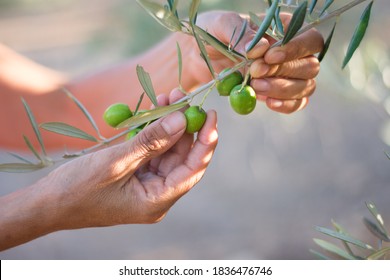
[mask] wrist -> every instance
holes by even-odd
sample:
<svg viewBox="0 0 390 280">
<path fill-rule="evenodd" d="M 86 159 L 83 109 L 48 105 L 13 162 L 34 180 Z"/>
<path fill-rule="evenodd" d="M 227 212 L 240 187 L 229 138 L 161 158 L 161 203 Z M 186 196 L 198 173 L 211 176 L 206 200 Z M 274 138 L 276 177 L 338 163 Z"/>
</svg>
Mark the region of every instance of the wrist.
<svg viewBox="0 0 390 280">
<path fill-rule="evenodd" d="M 54 196 L 47 192 L 42 180 L 33 185 L 0 198 L 0 228 L 2 228 L 2 235 L 0 238 L 0 250 L 7 249 L 24 243 L 57 230 L 56 220 L 58 219 L 58 209 L 57 209 Z"/>
</svg>

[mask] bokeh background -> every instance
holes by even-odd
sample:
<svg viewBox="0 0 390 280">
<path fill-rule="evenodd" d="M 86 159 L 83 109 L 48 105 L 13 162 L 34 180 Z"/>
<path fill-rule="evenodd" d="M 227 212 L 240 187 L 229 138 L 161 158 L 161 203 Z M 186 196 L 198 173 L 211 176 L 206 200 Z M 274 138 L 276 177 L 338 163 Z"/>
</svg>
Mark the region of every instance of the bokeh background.
<svg viewBox="0 0 390 280">
<path fill-rule="evenodd" d="M 390 224 L 390 161 L 384 152 L 390 152 L 390 100 L 389 96 L 390 78 L 389 36 L 386 35 L 390 20 L 387 0 L 376 0 L 367 37 L 348 68 L 342 71 L 340 65 L 351 34 L 365 5 L 358 7 L 342 16 L 329 55 L 323 62 L 316 92 L 306 110 L 290 115 L 283 115 L 272 112 L 260 104 L 254 113 L 246 117 L 238 116 L 231 111 L 228 104 L 215 95 L 207 100 L 207 107 L 217 109 L 219 117 L 220 142 L 215 156 L 203 180 L 187 195 L 178 202 L 161 223 L 152 225 L 130 225 L 57 232 L 0 253 L 0 259 L 311 259 L 316 258 L 308 249 L 322 250 L 313 242 L 313 238 L 321 238 L 333 241 L 315 231 L 316 226 L 330 227 L 332 219 L 345 227 L 354 236 L 368 242 L 376 243 L 362 223 L 362 216 L 370 217 L 364 202 L 373 200 L 383 214 L 385 223 Z M 151 46 L 169 34 L 147 14 L 134 1 L 112 0 L 77 1 L 73 0 L 0 0 L 0 41 L 38 62 L 76 77 L 114 64 Z M 209 0 L 202 3 L 201 10 L 226 9 L 245 13 L 264 9 L 263 1 Z M 28 185 L 47 174 L 49 170 L 26 174 L 0 174 L 0 195 L 5 194 Z M 0 162 L 11 160 L 5 151 L 0 151 Z M 329 33 L 330 24 L 319 28 L 325 36 Z"/>
</svg>

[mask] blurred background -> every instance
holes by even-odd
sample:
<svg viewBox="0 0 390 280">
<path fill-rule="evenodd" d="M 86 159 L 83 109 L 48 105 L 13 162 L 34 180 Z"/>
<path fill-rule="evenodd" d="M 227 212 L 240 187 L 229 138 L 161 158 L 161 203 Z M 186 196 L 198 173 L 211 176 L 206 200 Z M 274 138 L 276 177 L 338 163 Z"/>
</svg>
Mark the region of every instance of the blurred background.
<svg viewBox="0 0 390 280">
<path fill-rule="evenodd" d="M 345 227 L 352 235 L 365 241 L 375 243 L 362 221 L 363 216 L 369 217 L 364 201 L 374 201 L 383 214 L 385 223 L 390 225 L 390 162 L 385 153 L 390 151 L 390 97 L 389 93 L 390 77 L 389 37 L 381 31 L 389 26 L 389 7 L 386 1 L 377 0 L 374 4 L 367 37 L 347 68 L 341 71 L 341 63 L 344 52 L 365 4 L 358 6 L 341 17 L 330 52 L 323 62 L 316 92 L 306 110 L 290 115 L 283 115 L 272 112 L 260 103 L 254 113 L 246 117 L 239 116 L 231 111 L 228 103 L 214 95 L 207 100 L 207 107 L 218 109 L 220 141 L 215 157 L 201 182 L 174 206 L 162 222 L 154 225 L 130 225 L 57 232 L 0 253 L 0 259 L 311 259 L 316 258 L 308 249 L 322 250 L 313 242 L 313 238 L 327 238 L 314 230 L 316 226 L 330 227 L 332 219 Z M 0 41 L 38 62 L 76 77 L 116 63 L 151 46 L 169 34 L 133 1 L 113 0 L 76 1 L 71 0 L 0 0 Z M 202 2 L 201 10 L 222 9 L 241 12 L 265 10 L 263 1 L 210 0 Z M 0 173 L 0 195 L 30 185 L 50 171 L 46 170 L 23 175 Z M 5 151 L 0 151 L 0 162 L 11 160 Z M 330 23 L 320 28 L 326 38 L 329 32 Z M 348 1 L 336 1 L 338 6 Z"/>
</svg>

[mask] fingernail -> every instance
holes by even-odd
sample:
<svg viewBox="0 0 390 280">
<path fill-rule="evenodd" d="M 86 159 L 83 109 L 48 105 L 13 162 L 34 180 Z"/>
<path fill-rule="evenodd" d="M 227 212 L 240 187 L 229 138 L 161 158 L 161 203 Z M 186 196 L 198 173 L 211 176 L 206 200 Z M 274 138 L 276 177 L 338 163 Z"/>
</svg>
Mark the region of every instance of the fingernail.
<svg viewBox="0 0 390 280">
<path fill-rule="evenodd" d="M 275 64 L 282 63 L 285 61 L 286 57 L 286 55 L 284 51 L 276 51 L 269 54 L 267 61 L 269 63 Z"/>
<path fill-rule="evenodd" d="M 270 90 L 270 86 L 268 81 L 264 79 L 254 79 L 253 82 L 253 87 L 255 90 L 256 91 L 265 92 Z"/>
<path fill-rule="evenodd" d="M 253 78 L 258 78 L 263 77 L 269 72 L 270 68 L 271 67 L 263 62 L 261 63 L 253 63 L 250 68 L 250 73 Z"/>
<path fill-rule="evenodd" d="M 186 124 L 186 120 L 184 116 L 181 112 L 174 112 L 163 119 L 161 125 L 168 134 L 172 136 L 185 129 Z"/>
<path fill-rule="evenodd" d="M 274 108 L 278 108 L 282 107 L 283 103 L 281 100 L 276 99 L 272 99 L 271 102 L 271 106 Z"/>
</svg>

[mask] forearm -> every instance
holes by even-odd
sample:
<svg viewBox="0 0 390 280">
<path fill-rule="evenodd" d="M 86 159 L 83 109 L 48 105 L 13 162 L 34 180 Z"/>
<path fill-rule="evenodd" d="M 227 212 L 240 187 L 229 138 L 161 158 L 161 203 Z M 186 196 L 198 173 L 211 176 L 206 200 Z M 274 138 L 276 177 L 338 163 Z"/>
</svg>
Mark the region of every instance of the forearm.
<svg viewBox="0 0 390 280">
<path fill-rule="evenodd" d="M 104 123 L 102 117 L 104 111 L 111 103 L 123 102 L 128 104 L 134 109 L 143 90 L 138 81 L 136 73 L 137 64 L 142 65 L 146 71 L 150 73 L 156 93 L 163 93 L 168 94 L 174 88 L 178 86 L 178 66 L 176 50 L 176 41 L 180 44 L 183 55 L 183 76 L 182 85 L 186 90 L 194 87 L 198 82 L 192 73 L 194 65 L 190 61 L 194 54 L 194 43 L 192 37 L 177 33 L 172 35 L 145 53 L 103 71 L 98 72 L 70 81 L 55 78 L 38 67 L 34 68 L 42 77 L 46 77 L 50 90 L 46 91 L 31 92 L 19 90 L 12 90 L 10 86 L 6 87 L 0 85 L 1 101 L 0 105 L 1 109 L 0 127 L 8 134 L 3 134 L 0 140 L 0 146 L 7 148 L 20 148 L 24 146 L 22 134 L 28 134 L 34 140 L 34 136 L 18 94 L 23 95 L 37 118 L 38 122 L 53 121 L 59 121 L 74 125 L 93 134 L 93 130 L 79 109 L 61 90 L 62 85 L 67 87 L 85 106 L 95 119 L 103 135 L 107 137 L 112 136 L 115 131 Z M 85 147 L 90 144 L 79 140 L 61 137 L 51 133 L 44 133 L 44 141 L 48 148 L 76 147 L 78 148 Z M 142 108 L 148 108 L 150 104 L 149 98 L 144 98 Z M 21 63 L 21 68 L 28 67 L 29 63 Z M 11 84 L 3 79 L 0 83 Z M 14 84 L 19 84 L 17 78 Z"/>
<path fill-rule="evenodd" d="M 56 219 L 58 220 L 59 214 L 54 197 L 45 192 L 46 187 L 42 183 L 38 183 L 29 187 L 10 194 L 0 198 L 0 251 L 22 244 L 56 230 Z"/>
</svg>

